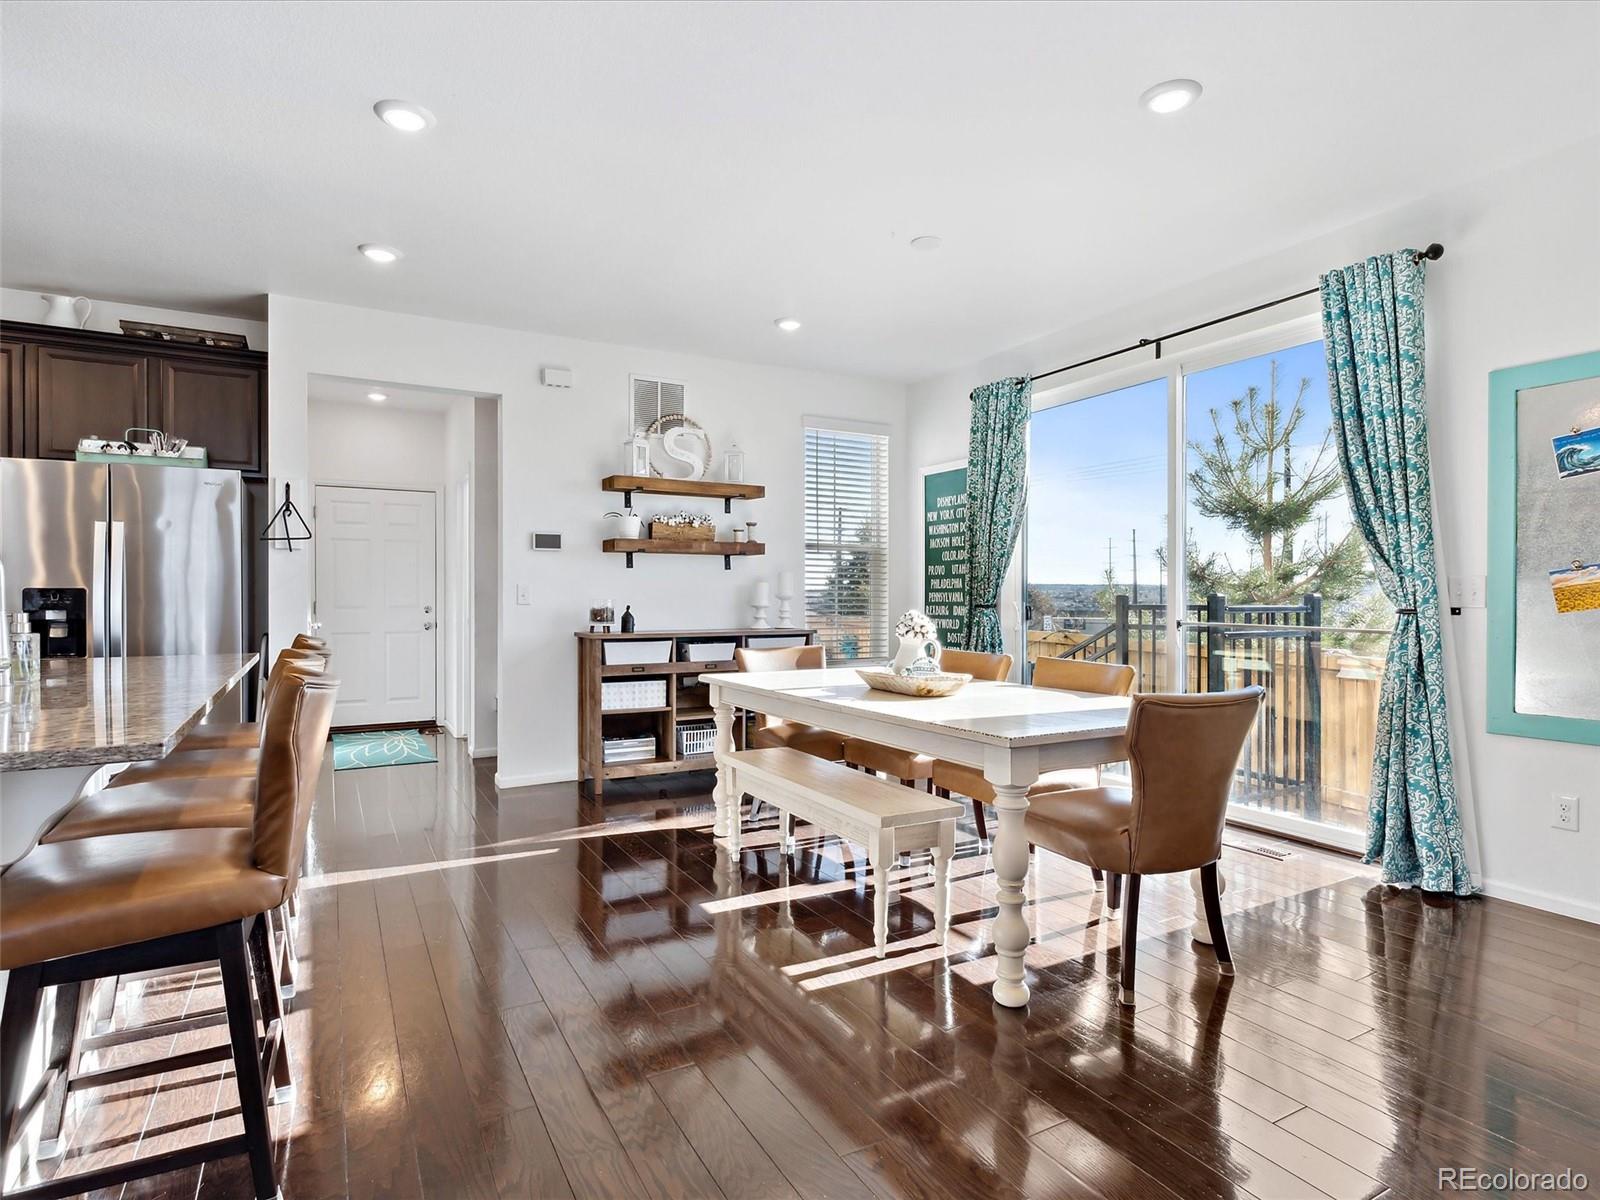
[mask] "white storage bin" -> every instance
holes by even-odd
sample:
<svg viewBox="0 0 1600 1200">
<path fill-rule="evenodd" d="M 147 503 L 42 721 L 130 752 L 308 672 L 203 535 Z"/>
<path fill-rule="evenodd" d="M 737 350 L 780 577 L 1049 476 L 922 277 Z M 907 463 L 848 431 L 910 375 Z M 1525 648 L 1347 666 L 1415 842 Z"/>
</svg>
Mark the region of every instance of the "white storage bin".
<svg viewBox="0 0 1600 1200">
<path fill-rule="evenodd" d="M 686 661 L 704 663 L 726 662 L 733 660 L 736 643 L 731 641 L 724 642 L 709 642 L 689 643 L 685 644 Z"/>
<path fill-rule="evenodd" d="M 666 705 L 666 695 L 667 681 L 663 679 L 648 679 L 630 680 L 602 681 L 602 711 L 624 709 L 662 707 Z"/>
<path fill-rule="evenodd" d="M 747 646 L 752 649 L 770 649 L 803 646 L 809 643 L 804 635 L 791 635 L 757 636 L 753 635 L 747 638 Z"/>
<path fill-rule="evenodd" d="M 679 756 L 685 757 L 709 754 L 715 750 L 715 724 L 697 724 L 695 725 L 680 725 L 677 730 Z"/>
<path fill-rule="evenodd" d="M 602 660 L 607 665 L 621 665 L 666 663 L 672 660 L 672 640 L 639 640 L 606 641 L 602 643 Z"/>
</svg>

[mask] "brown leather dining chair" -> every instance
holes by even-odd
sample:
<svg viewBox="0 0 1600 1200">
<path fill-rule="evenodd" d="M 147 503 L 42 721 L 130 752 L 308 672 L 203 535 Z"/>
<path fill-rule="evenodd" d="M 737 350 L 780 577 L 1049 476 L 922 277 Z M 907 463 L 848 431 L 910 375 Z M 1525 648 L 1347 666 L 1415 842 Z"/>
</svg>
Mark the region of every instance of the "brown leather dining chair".
<svg viewBox="0 0 1600 1200">
<path fill-rule="evenodd" d="M 1264 690 L 1258 686 L 1218 693 L 1136 695 L 1126 724 L 1131 786 L 1066 789 L 1033 797 L 1024 822 L 1029 843 L 1108 873 L 1110 907 L 1117 908 L 1120 878 L 1126 876 L 1126 894 L 1123 899 L 1120 998 L 1124 1006 L 1134 1004 L 1135 954 L 1140 881 L 1144 875 L 1199 870 L 1209 930 L 1221 972 L 1232 974 L 1232 961 L 1222 921 L 1216 873 L 1228 800 L 1240 753 L 1259 712 Z"/>
<path fill-rule="evenodd" d="M 1132 692 L 1136 677 L 1134 668 L 1126 665 L 1067 659 L 1040 658 L 1034 665 L 1033 686 L 1105 695 L 1126 696 Z M 963 795 L 971 798 L 978 836 L 987 841 L 985 806 L 994 802 L 994 792 L 980 768 L 938 760 L 933 763 L 931 775 L 933 790 L 941 796 Z M 1099 781 L 1097 768 L 1071 768 L 1046 773 L 1029 789 L 1029 797 L 1067 788 L 1096 786 Z M 1098 887 L 1102 876 L 1096 871 L 1094 876 Z"/>
<path fill-rule="evenodd" d="M 0 968 L 11 972 L 0 1018 L 0 1155 L 9 1148 L 24 1099 L 22 1091 L 44 990 L 55 988 L 57 1013 L 46 1064 L 45 1103 L 58 1103 L 68 1069 L 61 1030 L 75 1027 L 80 983 L 120 973 L 173 968 L 209 961 L 220 963 L 230 1044 L 113 1071 L 102 1083 L 231 1058 L 244 1132 L 54 1179 L 11 1193 L 21 1199 L 90 1191 L 235 1154 L 247 1154 L 255 1197 L 266 1200 L 278 1194 L 265 1082 L 285 1050 L 263 918 L 294 889 L 305 852 L 306 830 L 337 697 L 337 683 L 320 677 L 280 691 L 274 704 L 291 718 L 272 722 L 262 743 L 252 824 L 244 828 L 189 828 L 105 835 L 37 845 L 0 874 Z"/>
<path fill-rule="evenodd" d="M 883 745 L 859 738 L 850 738 L 845 741 L 843 760 L 851 767 L 888 774 L 910 788 L 926 783 L 931 790 L 935 760 L 930 756 Z M 941 669 L 951 673 L 971 674 L 975 680 L 1002 681 L 1008 677 L 1013 660 L 1011 655 L 950 649 L 942 652 Z"/>
<path fill-rule="evenodd" d="M 843 758 L 843 735 L 818 727 L 757 714 L 747 742 L 751 748 L 792 748 L 833 762 Z M 764 672 L 826 668 L 825 648 L 819 645 L 766 649 L 736 648 L 734 654 L 735 665 L 741 672 Z"/>
</svg>

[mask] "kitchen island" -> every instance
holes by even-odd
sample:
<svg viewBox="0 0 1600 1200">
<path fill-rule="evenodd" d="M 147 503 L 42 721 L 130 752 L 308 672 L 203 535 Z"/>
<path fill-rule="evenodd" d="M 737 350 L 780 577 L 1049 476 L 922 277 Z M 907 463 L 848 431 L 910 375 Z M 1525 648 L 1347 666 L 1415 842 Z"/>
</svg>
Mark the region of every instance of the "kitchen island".
<svg viewBox="0 0 1600 1200">
<path fill-rule="evenodd" d="M 258 655 L 238 653 L 114 658 L 46 658 L 38 679 L 0 693 L 0 862 L 9 862 L 27 849 L 44 820 L 77 797 L 88 782 L 109 765 L 164 757 L 235 689 L 257 662 Z"/>
</svg>

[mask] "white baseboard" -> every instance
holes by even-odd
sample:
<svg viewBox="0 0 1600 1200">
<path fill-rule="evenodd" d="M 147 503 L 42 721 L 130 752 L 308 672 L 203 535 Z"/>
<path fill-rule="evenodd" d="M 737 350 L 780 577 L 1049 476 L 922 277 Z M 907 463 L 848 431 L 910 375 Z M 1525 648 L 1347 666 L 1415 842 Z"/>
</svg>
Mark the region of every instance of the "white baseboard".
<svg viewBox="0 0 1600 1200">
<path fill-rule="evenodd" d="M 495 774 L 495 783 L 497 788 L 515 788 L 545 784 L 575 782 L 577 778 L 573 770 L 562 770 L 516 775 L 499 772 Z"/>
<path fill-rule="evenodd" d="M 483 747 L 469 748 L 469 756 L 474 759 L 479 758 L 493 757 L 497 756 L 497 747 L 489 746 L 491 747 Z"/>
<path fill-rule="evenodd" d="M 1559 896 L 1533 889 L 1515 886 L 1488 879 L 1480 880 L 1484 895 L 1600 925 L 1600 903 L 1592 903 L 1566 896 Z"/>
</svg>

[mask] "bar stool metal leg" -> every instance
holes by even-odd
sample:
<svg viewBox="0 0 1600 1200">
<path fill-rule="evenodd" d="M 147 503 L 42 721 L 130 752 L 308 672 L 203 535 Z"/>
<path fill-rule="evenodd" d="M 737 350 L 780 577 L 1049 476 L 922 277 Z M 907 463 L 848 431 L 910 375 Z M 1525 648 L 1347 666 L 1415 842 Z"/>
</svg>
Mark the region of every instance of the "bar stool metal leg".
<svg viewBox="0 0 1600 1200">
<path fill-rule="evenodd" d="M 246 929 L 253 923 L 248 920 L 217 927 L 217 946 L 227 1010 L 234 1067 L 256 1200 L 277 1200 L 279 1193 L 276 1182 L 271 1132 L 259 1045 L 255 1035 L 249 963 L 246 948 Z"/>
</svg>

